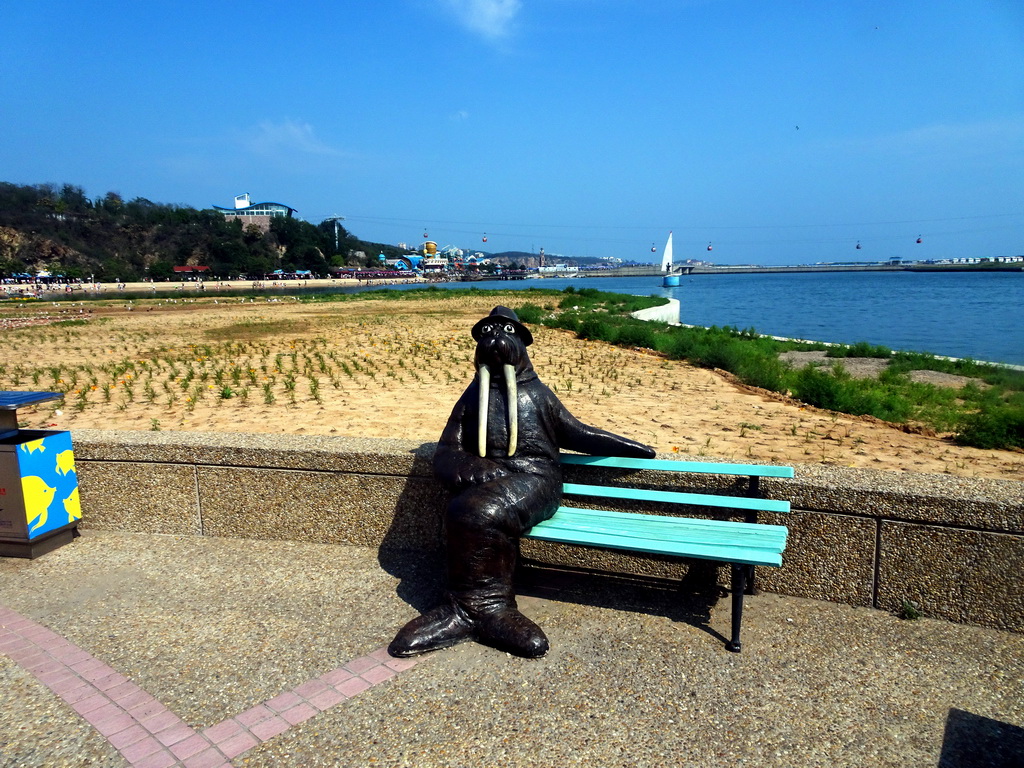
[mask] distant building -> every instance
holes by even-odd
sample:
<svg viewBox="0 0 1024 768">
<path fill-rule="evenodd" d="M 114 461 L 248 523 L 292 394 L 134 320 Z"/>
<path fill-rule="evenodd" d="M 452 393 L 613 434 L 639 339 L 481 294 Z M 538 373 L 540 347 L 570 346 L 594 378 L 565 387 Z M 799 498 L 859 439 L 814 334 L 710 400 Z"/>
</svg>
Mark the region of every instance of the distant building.
<svg viewBox="0 0 1024 768">
<path fill-rule="evenodd" d="M 211 271 L 210 266 L 200 265 L 187 265 L 183 266 L 174 266 L 173 269 L 175 276 L 182 280 L 198 280 L 205 274 Z"/>
<path fill-rule="evenodd" d="M 265 232 L 269 231 L 271 220 L 276 217 L 291 217 L 297 210 L 279 203 L 271 202 L 251 203 L 250 196 L 247 192 L 234 198 L 234 208 L 226 208 L 214 205 L 214 209 L 222 213 L 228 220 L 239 218 L 244 226 L 252 224 L 258 227 Z"/>
</svg>

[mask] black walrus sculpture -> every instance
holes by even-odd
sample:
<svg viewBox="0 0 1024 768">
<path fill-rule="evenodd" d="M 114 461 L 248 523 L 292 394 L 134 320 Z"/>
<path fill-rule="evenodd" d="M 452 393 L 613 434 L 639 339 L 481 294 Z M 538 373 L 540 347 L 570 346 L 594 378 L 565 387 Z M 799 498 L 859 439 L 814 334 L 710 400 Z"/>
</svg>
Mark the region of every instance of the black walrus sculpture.
<svg viewBox="0 0 1024 768">
<path fill-rule="evenodd" d="M 520 535 L 532 526 L 552 516 L 560 503 L 562 479 L 559 451 L 565 449 L 583 453 L 648 458 L 655 456 L 653 448 L 579 422 L 538 377 L 525 350 L 534 339 L 512 309 L 499 306 L 473 326 L 477 376 L 458 400 L 442 434 L 433 461 L 435 474 L 454 492 L 446 513 L 448 590 L 442 604 L 403 626 L 389 647 L 392 656 L 412 656 L 472 639 L 523 657 L 541 657 L 548 651 L 548 640 L 539 626 L 518 611 L 512 581 Z"/>
</svg>

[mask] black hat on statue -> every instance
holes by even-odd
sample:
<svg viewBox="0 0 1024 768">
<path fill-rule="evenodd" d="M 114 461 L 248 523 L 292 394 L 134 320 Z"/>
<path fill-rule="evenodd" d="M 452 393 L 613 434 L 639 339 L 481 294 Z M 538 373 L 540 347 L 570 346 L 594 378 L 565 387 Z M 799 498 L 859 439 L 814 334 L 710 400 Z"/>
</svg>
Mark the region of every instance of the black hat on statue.
<svg viewBox="0 0 1024 768">
<path fill-rule="evenodd" d="M 515 329 L 515 334 L 522 339 L 524 346 L 529 346 L 533 341 L 532 335 L 528 328 L 521 323 L 513 310 L 503 306 L 497 306 L 491 311 L 490 315 L 478 321 L 473 327 L 471 332 L 474 339 L 478 341 L 482 338 L 482 328 L 489 323 L 500 322 L 511 324 Z"/>
</svg>

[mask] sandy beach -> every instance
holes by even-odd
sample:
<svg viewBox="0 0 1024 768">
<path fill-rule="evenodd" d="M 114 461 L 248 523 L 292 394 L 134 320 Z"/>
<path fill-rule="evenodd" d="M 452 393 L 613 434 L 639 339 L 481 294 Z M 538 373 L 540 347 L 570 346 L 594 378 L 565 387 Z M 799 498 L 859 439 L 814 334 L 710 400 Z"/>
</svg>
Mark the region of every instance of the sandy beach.
<svg viewBox="0 0 1024 768">
<path fill-rule="evenodd" d="M 512 293 L 419 300 L 364 300 L 328 303 L 300 303 L 287 295 L 269 300 L 220 297 L 212 284 L 202 292 L 186 285 L 180 299 L 158 300 L 107 286 L 108 302 L 24 304 L 13 302 L 0 305 L 0 388 L 11 390 L 67 390 L 63 404 L 18 412 L 23 426 L 34 428 L 215 431 L 389 437 L 434 442 L 458 396 L 472 378 L 473 343 L 468 330 L 498 302 L 514 307 L 526 300 Z M 582 421 L 652 444 L 660 453 L 789 464 L 818 463 L 885 470 L 1020 480 L 1024 475 L 1024 453 L 958 447 L 947 436 L 916 433 L 869 418 L 857 418 L 806 407 L 778 395 L 743 387 L 726 374 L 664 359 L 653 353 L 580 340 L 568 332 L 535 326 L 531 357 L 540 376 Z"/>
</svg>

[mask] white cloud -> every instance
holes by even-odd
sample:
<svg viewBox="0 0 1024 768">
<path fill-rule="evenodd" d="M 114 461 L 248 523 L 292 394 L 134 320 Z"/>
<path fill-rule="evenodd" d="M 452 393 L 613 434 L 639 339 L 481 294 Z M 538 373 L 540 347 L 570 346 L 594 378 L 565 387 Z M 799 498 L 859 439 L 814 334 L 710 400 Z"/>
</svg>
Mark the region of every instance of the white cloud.
<svg viewBox="0 0 1024 768">
<path fill-rule="evenodd" d="M 506 36 L 522 6 L 521 0 L 442 0 L 443 4 L 453 13 L 461 24 L 470 30 L 490 39 L 496 39 Z"/>
<path fill-rule="evenodd" d="M 449 116 L 450 120 L 454 121 L 459 122 L 469 119 L 469 112 L 464 109 L 460 109 Z"/>
<path fill-rule="evenodd" d="M 278 123 L 263 121 L 243 140 L 252 153 L 268 156 L 295 155 L 340 156 L 346 154 L 327 144 L 316 137 L 313 127 L 306 122 L 290 120 L 285 120 Z"/>
</svg>

